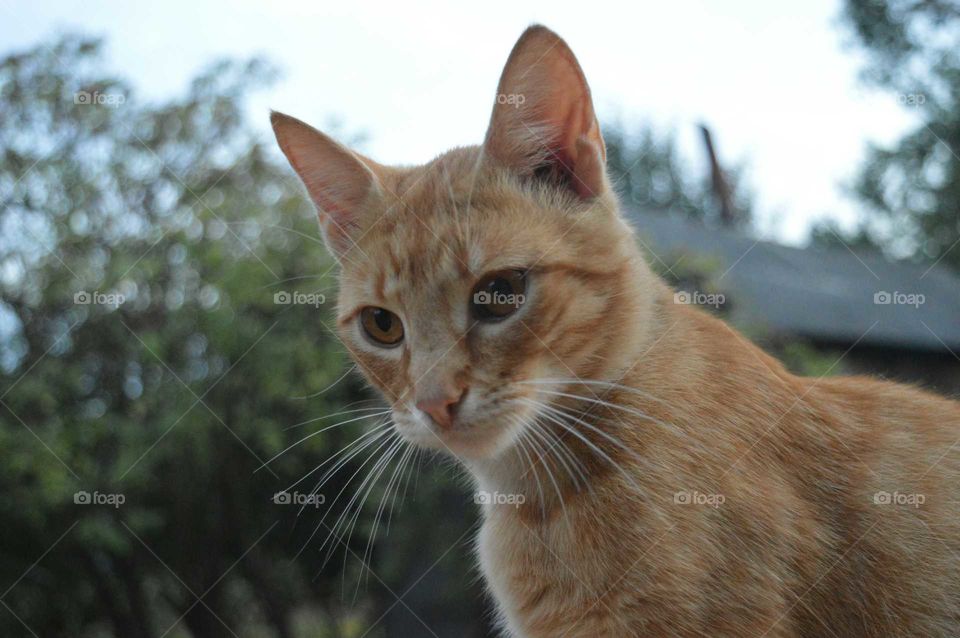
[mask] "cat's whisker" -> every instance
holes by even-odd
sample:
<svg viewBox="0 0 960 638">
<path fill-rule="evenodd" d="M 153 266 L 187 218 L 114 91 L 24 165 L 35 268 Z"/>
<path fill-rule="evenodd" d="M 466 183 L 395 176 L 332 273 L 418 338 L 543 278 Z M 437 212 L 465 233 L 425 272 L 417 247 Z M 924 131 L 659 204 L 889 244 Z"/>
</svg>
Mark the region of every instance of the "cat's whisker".
<svg viewBox="0 0 960 638">
<path fill-rule="evenodd" d="M 548 446 L 547 452 L 553 451 L 566 470 L 578 492 L 581 490 L 581 483 L 588 491 L 592 492 L 592 486 L 585 473 L 583 464 L 562 440 L 562 436 L 553 432 L 535 419 L 527 424 L 533 433 L 545 439 Z M 522 404 L 520 401 L 514 400 L 513 403 Z M 525 477 L 529 470 L 520 477 Z M 573 467 L 577 470 L 575 476 Z M 569 465 L 565 459 L 569 459 Z"/>
<path fill-rule="evenodd" d="M 628 473 L 620 464 L 613 460 L 610 456 L 571 425 L 563 421 L 561 417 L 570 415 L 556 411 L 549 406 L 540 402 L 530 401 L 530 405 L 543 410 L 540 414 L 544 418 L 561 427 L 575 436 L 580 440 L 597 455 L 623 474 L 631 483 L 635 487 L 639 488 L 636 483 L 633 476 Z M 577 419 L 577 422 L 604 436 L 630 452 L 622 443 L 598 429 L 586 423 L 581 420 Z M 553 413 L 557 412 L 558 416 Z"/>
<path fill-rule="evenodd" d="M 688 433 L 674 424 L 656 418 L 634 408 L 610 402 L 604 401 L 581 395 L 573 395 L 578 399 L 593 404 L 616 409 L 663 427 L 676 435 L 689 438 Z M 612 420 L 593 414 L 592 418 L 601 420 L 619 427 L 626 424 L 615 414 L 611 414 Z M 550 407 L 578 417 L 584 417 L 588 414 L 589 410 L 578 414 L 568 408 L 554 404 Z M 697 451 L 696 446 L 688 447 L 688 452 L 700 460 L 704 460 L 704 455 Z M 545 394 L 553 394 L 549 391 L 541 391 Z"/>
<path fill-rule="evenodd" d="M 310 275 L 302 275 L 272 282 L 259 287 L 259 290 L 263 290 L 275 287 L 289 282 L 314 279 L 322 279 L 325 277 L 329 276 L 328 273 L 317 273 Z"/>
<path fill-rule="evenodd" d="M 529 379 L 516 381 L 516 385 L 542 385 L 562 387 L 572 385 L 595 386 L 606 388 L 636 395 L 648 400 L 667 405 L 666 401 L 656 396 L 633 387 L 623 385 L 618 383 L 591 379 L 566 378 L 540 378 L 538 379 Z"/>
<path fill-rule="evenodd" d="M 353 480 L 379 451 L 388 446 L 394 444 L 399 435 L 394 432 L 387 434 L 363 461 L 357 469 L 347 480 L 334 499 L 330 502 L 326 511 L 321 518 L 314 530 L 297 553 L 295 554 L 294 559 L 298 558 L 310 543 L 322 526 L 332 508 L 332 505 L 336 503 Z M 335 532 L 336 527 L 330 529 L 330 533 L 324 543 L 325 544 Z M 316 494 L 319 489 L 319 485 L 313 493 Z M 383 456 L 382 454 L 379 459 L 382 460 Z"/>
<path fill-rule="evenodd" d="M 400 503 L 398 507 L 396 504 L 396 494 L 394 498 L 394 502 L 391 506 L 387 521 L 386 529 L 386 533 L 389 534 L 390 526 L 394 512 L 402 511 L 410 481 L 412 475 L 418 472 L 422 449 L 413 445 L 414 455 L 408 465 L 408 470 L 404 482 L 402 494 L 400 494 Z"/>
<path fill-rule="evenodd" d="M 343 467 L 351 461 L 365 449 L 367 449 L 377 441 L 381 440 L 385 436 L 389 436 L 392 432 L 392 423 L 385 423 L 377 427 L 376 436 L 372 437 L 361 446 L 356 448 L 341 458 L 322 475 L 310 493 L 315 494 Z M 365 437 L 369 435 L 362 435 Z"/>
<path fill-rule="evenodd" d="M 349 414 L 355 414 L 361 412 L 372 412 L 378 415 L 387 414 L 390 410 L 381 406 L 370 407 L 345 410 L 314 418 L 286 427 L 283 431 L 288 431 L 292 429 L 338 416 Z M 373 414 L 368 416 L 375 416 Z"/>
<path fill-rule="evenodd" d="M 307 395 L 296 397 L 289 397 L 293 400 L 304 400 L 314 398 L 327 392 L 338 384 L 343 380 L 348 377 L 350 373 L 357 369 L 356 363 L 349 368 L 337 379 L 332 383 L 318 392 Z"/>
<path fill-rule="evenodd" d="M 353 422 L 385 415 L 389 413 L 389 410 L 384 410 L 371 414 L 366 414 L 333 424 L 311 433 L 303 437 L 266 461 L 254 471 L 254 474 L 265 468 L 271 463 L 290 450 L 311 438 L 331 429 L 339 427 Z"/>
<path fill-rule="evenodd" d="M 527 399 L 534 401 L 539 404 L 557 411 L 561 412 L 566 416 L 575 419 L 588 419 L 598 424 L 604 424 L 614 428 L 622 427 L 623 422 L 618 415 L 601 413 L 599 409 L 593 410 L 599 406 L 589 404 L 583 409 L 575 409 L 571 406 L 567 406 L 556 402 L 549 401 L 545 402 L 537 399 Z M 583 403 L 588 403 L 585 399 Z"/>
<path fill-rule="evenodd" d="M 285 490 L 288 492 L 297 486 L 329 463 L 336 461 L 335 466 L 328 473 L 334 472 L 371 445 L 389 433 L 393 425 L 388 421 L 383 421 L 369 431 L 363 434 L 333 454 L 308 472 Z M 327 475 L 325 473 L 316 486 L 311 491 L 311 495 L 316 494 Z M 338 457 L 342 457 L 338 462 Z"/>
<path fill-rule="evenodd" d="M 317 551 L 322 551 L 333 534 L 337 534 L 337 530 L 343 528 L 343 533 L 339 536 L 346 539 L 344 544 L 348 545 L 365 503 L 380 477 L 389 465 L 394 456 L 402 447 L 403 441 L 398 436 L 371 468 L 358 487 L 331 528 L 331 532 Z M 336 548 L 335 544 L 331 543 L 322 565 L 326 565 Z M 359 498 L 359 503 L 355 510 L 351 509 Z M 344 556 L 344 569 L 346 565 L 347 552 Z"/>
<path fill-rule="evenodd" d="M 548 446 L 547 452 L 555 450 L 555 455 L 568 474 L 577 491 L 581 491 L 581 486 L 590 490 L 591 486 L 584 473 L 582 465 L 569 448 L 556 433 L 552 432 L 537 421 L 532 421 L 530 425 L 532 431 L 540 436 Z"/>
<path fill-rule="evenodd" d="M 570 410 L 551 404 L 541 404 L 542 408 L 547 411 L 558 415 L 562 415 L 572 419 L 577 423 L 582 425 L 588 429 L 603 437 L 629 454 L 636 460 L 642 462 L 643 460 L 635 451 L 618 438 L 607 432 L 599 428 L 585 420 L 586 413 L 576 413 Z"/>
<path fill-rule="evenodd" d="M 413 447 L 407 444 L 405 449 L 404 449 L 385 487 L 379 504 L 374 514 L 373 524 L 363 556 L 365 564 L 371 548 L 372 542 L 376 535 L 380 518 L 397 477 L 403 468 L 405 463 L 412 451 Z"/>
<path fill-rule="evenodd" d="M 548 463 L 540 451 L 539 446 L 531 434 L 528 439 L 533 451 L 537 456 L 547 476 L 554 488 L 565 520 L 569 523 L 569 518 L 567 512 L 565 503 L 561 489 Z M 534 431 L 530 429 L 524 432 L 526 435 Z"/>
<path fill-rule="evenodd" d="M 384 490 L 384 493 L 375 514 L 373 524 L 363 556 L 363 564 L 368 565 L 372 557 L 372 553 L 373 543 L 376 536 L 380 520 L 389 496 L 401 472 L 411 455 L 413 450 L 413 446 L 408 445 L 401 456 Z M 359 587 L 359 578 L 358 580 L 358 589 Z"/>
<path fill-rule="evenodd" d="M 390 525 L 394 512 L 398 511 L 398 507 L 402 507 L 402 497 L 400 502 L 400 506 L 397 505 L 397 500 L 400 496 L 401 488 L 401 484 L 404 484 L 403 491 L 405 496 L 407 484 L 410 477 L 410 470 L 412 470 L 414 458 L 419 454 L 420 448 L 414 445 L 409 445 L 409 459 L 401 459 L 405 466 L 398 480 L 389 506 L 386 511 L 385 535 L 389 535 Z"/>
<path fill-rule="evenodd" d="M 336 544 L 331 542 L 337 534 L 337 530 L 344 526 L 344 534 L 339 535 L 342 541 L 345 535 L 344 544 L 347 549 L 349 545 L 349 541 L 356 523 L 362 511 L 365 502 L 377 481 L 383 473 L 396 453 L 400 450 L 404 442 L 400 436 L 395 434 L 392 438 L 388 439 L 389 447 L 380 457 L 371 468 L 331 528 L 326 538 L 317 550 L 322 552 L 327 546 L 327 552 L 321 564 L 321 570 L 325 567 L 336 548 Z M 363 467 L 369 461 L 369 457 L 348 480 L 331 504 L 331 506 L 338 501 L 340 497 Z M 360 500 L 355 512 L 351 516 L 351 510 L 359 498 Z M 371 456 L 375 455 L 379 448 Z"/>
<path fill-rule="evenodd" d="M 565 458 L 561 454 L 561 446 L 550 432 L 544 428 L 542 424 L 535 420 L 528 423 L 528 429 L 533 436 L 535 438 L 545 445 L 546 447 L 543 451 L 547 458 L 552 458 L 567 471 L 575 485 L 579 488 L 579 484 L 576 478 L 571 474 Z"/>
<path fill-rule="evenodd" d="M 527 434 L 522 430 L 518 440 L 518 448 L 527 460 L 527 465 L 528 469 L 533 471 L 535 481 L 538 493 L 543 520 L 546 520 L 546 510 L 544 494 L 538 472 L 526 447 Z"/>
<path fill-rule="evenodd" d="M 675 425 L 655 418 L 637 409 L 605 401 L 601 401 L 581 395 L 574 395 L 580 400 L 590 403 L 616 409 L 661 426 L 676 435 L 689 438 L 688 434 L 683 430 Z M 589 410 L 578 413 L 569 408 L 551 403 L 550 408 L 564 412 L 577 419 L 583 421 L 590 412 Z M 612 419 L 593 414 L 591 418 L 595 420 L 600 420 L 618 427 L 626 425 L 617 414 L 611 414 Z M 705 460 L 703 454 L 697 451 L 696 446 L 690 446 L 687 451 L 701 461 Z M 609 438 L 609 434 L 597 430 L 597 432 Z M 584 421 L 584 425 L 592 429 L 597 429 L 592 426 Z M 632 452 L 635 459 L 639 460 L 639 456 Z M 545 394 L 552 394 L 548 391 L 541 391 Z"/>
<path fill-rule="evenodd" d="M 597 398 L 583 395 L 547 390 L 538 390 L 544 394 L 568 398 L 588 402 L 615 410 L 621 411 L 636 417 L 664 427 L 668 429 L 676 429 L 676 427 L 637 409 Z"/>
<path fill-rule="evenodd" d="M 406 465 L 412 470 L 414 465 L 407 461 L 414 455 L 419 456 L 420 449 L 410 445 L 400 459 L 393 475 L 385 488 L 383 497 L 375 515 L 372 529 L 368 537 L 368 541 L 361 562 L 367 571 L 367 580 L 372 572 L 369 566 L 372 556 L 373 546 L 382 512 L 387 511 L 387 518 L 385 534 L 389 535 L 390 525 L 396 506 L 396 499 L 403 476 L 402 468 Z M 363 500 L 356 512 L 347 537 L 347 543 L 352 535 L 354 526 L 362 510 Z M 396 487 L 393 491 L 393 499 L 388 509 L 383 509 L 394 483 Z M 362 576 L 358 578 L 354 599 L 354 603 L 357 597 Z M 344 574 L 347 555 L 345 550 L 344 557 Z M 409 482 L 410 472 L 407 472 L 406 477 L 407 483 Z M 404 497 L 408 485 L 404 484 Z M 399 476 L 399 480 L 394 481 Z"/>
</svg>

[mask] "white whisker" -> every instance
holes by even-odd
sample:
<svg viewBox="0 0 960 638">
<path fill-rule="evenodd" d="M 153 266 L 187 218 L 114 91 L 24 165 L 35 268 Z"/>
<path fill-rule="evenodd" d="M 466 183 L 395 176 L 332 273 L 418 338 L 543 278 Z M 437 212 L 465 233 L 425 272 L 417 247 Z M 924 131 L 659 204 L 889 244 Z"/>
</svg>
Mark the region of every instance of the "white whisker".
<svg viewBox="0 0 960 638">
<path fill-rule="evenodd" d="M 373 543 L 377 533 L 378 526 L 390 493 L 401 471 L 412 453 L 414 447 L 409 444 L 401 456 L 393 473 L 388 481 L 379 505 L 376 511 L 373 524 L 363 556 L 362 564 L 369 565 L 372 556 Z M 358 589 L 359 587 L 359 578 L 358 580 Z"/>
<path fill-rule="evenodd" d="M 569 398 L 589 402 L 616 410 L 624 412 L 670 429 L 674 429 L 675 427 L 637 409 L 610 402 L 597 398 L 593 398 L 582 395 L 546 390 L 539 390 L 539 392 L 549 395 Z"/>
<path fill-rule="evenodd" d="M 357 368 L 356 363 L 349 368 L 335 381 L 323 389 L 315 393 L 307 395 L 294 397 L 289 397 L 293 400 L 304 400 L 317 397 L 327 392 L 338 384 Z"/>
<path fill-rule="evenodd" d="M 321 564 L 321 570 L 326 565 L 336 548 L 335 543 L 330 542 L 342 524 L 344 528 L 344 534 L 348 534 L 344 543 L 347 547 L 365 502 L 377 481 L 386 469 L 394 456 L 401 448 L 404 442 L 399 435 L 395 435 L 389 448 L 380 457 L 363 480 L 351 499 L 346 504 L 343 511 L 332 527 L 327 537 L 317 550 L 322 551 L 330 543 L 325 556 Z M 340 496 L 363 466 L 361 466 L 347 482 L 344 487 L 334 500 L 334 504 Z M 350 516 L 351 507 L 360 499 L 354 514 Z M 347 553 L 345 548 L 344 560 L 346 561 Z M 340 535 L 341 539 L 344 535 Z"/>
<path fill-rule="evenodd" d="M 569 448 L 564 444 L 559 436 L 549 430 L 536 420 L 530 423 L 531 431 L 542 439 L 548 447 L 546 452 L 555 451 L 555 456 L 566 471 L 578 492 L 582 489 L 580 485 L 589 488 L 590 484 L 583 472 L 582 465 Z M 573 472 L 576 467 L 576 474 Z"/>
<path fill-rule="evenodd" d="M 286 427 L 283 431 L 287 431 L 292 429 L 337 416 L 354 413 L 363 412 L 378 412 L 382 414 L 390 413 L 390 410 L 379 406 L 377 407 L 359 408 L 350 410 L 346 410 L 319 417 L 312 418 L 308 420 Z"/>
<path fill-rule="evenodd" d="M 562 492 L 550 467 L 546 460 L 541 454 L 535 440 L 532 435 L 529 438 L 533 451 L 537 456 L 556 492 L 562 512 L 569 526 L 569 520 Z M 533 432 L 531 428 L 528 432 Z"/>
<path fill-rule="evenodd" d="M 595 453 L 624 475 L 631 482 L 633 486 L 639 488 L 631 475 L 600 448 L 581 433 L 577 429 L 566 423 L 560 418 L 554 415 L 555 410 L 546 404 L 530 401 L 531 405 L 545 410 L 541 415 L 545 418 L 568 431 L 579 439 Z M 580 424 L 584 425 L 608 438 L 628 451 L 631 451 L 620 442 L 599 430 L 577 418 L 577 420 Z M 570 416 L 563 413 L 557 413 L 561 416 Z"/>
<path fill-rule="evenodd" d="M 384 420 L 351 442 L 323 461 L 314 468 L 299 479 L 284 491 L 289 491 L 318 471 L 327 464 L 335 460 L 351 448 L 358 445 L 366 439 L 369 439 L 357 448 L 350 452 L 350 456 L 343 462 L 348 462 L 350 458 L 387 434 L 388 434 L 392 424 L 388 420 Z"/>
<path fill-rule="evenodd" d="M 563 386 L 573 385 L 594 386 L 618 390 L 639 396 L 649 400 L 663 404 L 668 404 L 665 400 L 636 388 L 617 383 L 590 379 L 566 378 L 544 378 L 540 379 L 531 379 L 516 381 L 517 385 L 538 385 Z"/>
<path fill-rule="evenodd" d="M 381 416 L 388 413 L 390 410 L 383 410 L 378 413 L 364 415 L 343 421 L 323 428 L 307 435 L 289 446 L 266 461 L 254 471 L 254 474 L 267 466 L 285 453 L 309 439 L 331 429 L 345 425 L 360 420 Z M 313 420 L 319 420 L 326 417 L 321 417 Z"/>
<path fill-rule="evenodd" d="M 398 436 L 397 434 L 393 433 L 387 435 L 364 460 L 357 469 L 347 480 L 344 485 L 333 500 L 328 505 L 328 509 L 321 518 L 314 530 L 294 557 L 295 560 L 306 548 L 312 540 L 323 524 L 327 516 L 332 509 L 332 505 L 337 502 L 352 481 L 378 452 L 386 446 L 393 444 Z M 330 533 L 324 543 L 330 540 L 336 529 L 336 525 L 330 529 Z M 316 494 L 320 487 L 319 485 L 312 494 Z M 379 457 L 382 461 L 383 456 Z"/>
<path fill-rule="evenodd" d="M 541 512 L 544 522 L 546 519 L 546 510 L 544 494 L 538 472 L 529 453 L 526 448 L 527 432 L 521 432 L 518 442 L 519 448 L 526 458 L 529 468 L 533 470 L 536 485 L 540 499 Z"/>
</svg>

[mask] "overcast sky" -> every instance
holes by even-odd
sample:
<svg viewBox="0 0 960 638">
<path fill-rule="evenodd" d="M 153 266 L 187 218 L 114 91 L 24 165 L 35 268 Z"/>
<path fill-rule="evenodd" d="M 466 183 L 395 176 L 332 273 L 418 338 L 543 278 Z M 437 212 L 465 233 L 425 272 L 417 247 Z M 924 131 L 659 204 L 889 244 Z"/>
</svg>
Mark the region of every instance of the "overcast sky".
<svg viewBox="0 0 960 638">
<path fill-rule="evenodd" d="M 183 91 L 192 75 L 216 58 L 263 55 L 283 69 L 283 79 L 251 101 L 251 116 L 267 136 L 267 110 L 275 107 L 321 127 L 336 116 L 348 131 L 369 134 L 365 152 L 382 162 L 409 163 L 425 161 L 449 146 L 476 143 L 483 137 L 499 72 L 514 41 L 528 24 L 540 21 L 560 33 L 576 52 L 591 84 L 601 120 L 648 121 L 676 132 L 693 171 L 705 171 L 695 125 L 702 120 L 711 124 L 722 160 L 749 164 L 748 180 L 756 193 L 761 235 L 792 243 L 802 242 L 812 222 L 827 216 L 850 222 L 858 204 L 843 194 L 870 142 L 892 142 L 911 126 L 912 116 L 893 95 L 864 87 L 856 77 L 862 61 L 840 19 L 840 2 L 826 0 L 786 3 L 752 0 L 653 2 L 512 2 L 452 3 L 236 2 L 171 0 L 161 3 L 0 0 L 0 46 L 4 52 L 28 46 L 64 30 L 106 35 L 111 69 L 132 80 L 141 96 L 160 99 Z"/>
</svg>

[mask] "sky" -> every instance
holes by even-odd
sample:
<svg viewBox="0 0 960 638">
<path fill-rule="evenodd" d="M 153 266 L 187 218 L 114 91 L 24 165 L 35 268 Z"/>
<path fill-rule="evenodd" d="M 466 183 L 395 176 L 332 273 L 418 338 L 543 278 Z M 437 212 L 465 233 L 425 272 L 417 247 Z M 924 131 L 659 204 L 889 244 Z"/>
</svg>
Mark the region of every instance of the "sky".
<svg viewBox="0 0 960 638">
<path fill-rule="evenodd" d="M 892 94 L 865 86 L 857 76 L 864 60 L 840 18 L 841 2 L 832 0 L 780 3 L 758 0 L 651 2 L 486 2 L 480 3 L 276 1 L 272 2 L 171 0 L 161 3 L 0 0 L 0 54 L 26 48 L 65 30 L 105 36 L 109 69 L 131 81 L 141 98 L 163 100 L 183 92 L 194 75 L 217 58 L 263 56 L 281 69 L 281 80 L 252 98 L 249 117 L 267 139 L 269 108 L 283 111 L 323 128 L 336 120 L 345 134 L 366 134 L 363 151 L 383 163 L 411 164 L 426 161 L 450 146 L 478 143 L 483 137 L 500 71 L 517 36 L 532 22 L 544 23 L 567 40 L 585 70 L 601 121 L 650 122 L 659 130 L 674 132 L 695 176 L 707 170 L 696 125 L 703 121 L 711 127 L 722 163 L 747 165 L 746 179 L 754 193 L 759 236 L 787 243 L 803 244 L 813 223 L 830 217 L 850 226 L 860 205 L 846 193 L 869 144 L 890 144 L 914 125 L 914 115 Z"/>
</svg>

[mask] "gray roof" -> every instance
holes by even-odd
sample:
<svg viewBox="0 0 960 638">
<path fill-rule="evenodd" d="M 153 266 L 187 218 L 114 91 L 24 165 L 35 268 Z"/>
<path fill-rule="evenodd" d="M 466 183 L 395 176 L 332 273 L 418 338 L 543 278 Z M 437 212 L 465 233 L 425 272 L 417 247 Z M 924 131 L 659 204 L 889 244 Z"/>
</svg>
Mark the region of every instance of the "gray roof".
<svg viewBox="0 0 960 638">
<path fill-rule="evenodd" d="M 715 260 L 718 269 L 713 278 L 718 289 L 730 296 L 732 322 L 774 334 L 797 335 L 821 341 L 946 352 L 948 348 L 960 355 L 960 277 L 941 265 L 894 262 L 877 253 L 853 252 L 844 248 L 795 248 L 753 239 L 734 230 L 707 226 L 700 222 L 661 213 L 633 211 L 632 222 L 654 260 L 662 259 L 669 268 L 682 253 Z M 875 303 L 875 294 L 887 292 L 892 303 Z M 907 303 L 922 301 L 918 306 Z"/>
</svg>

